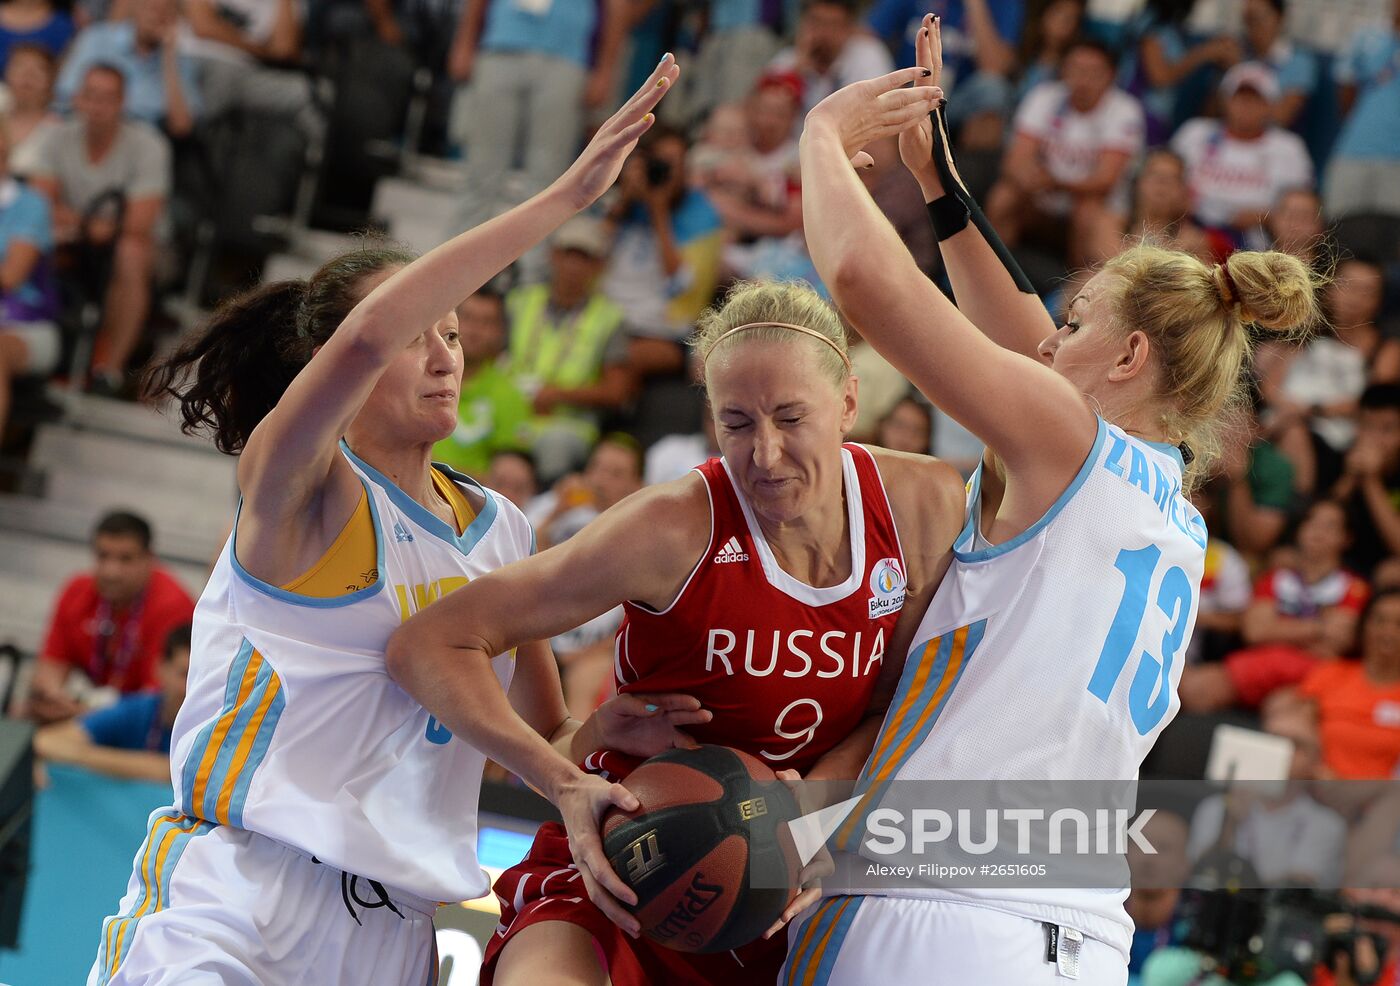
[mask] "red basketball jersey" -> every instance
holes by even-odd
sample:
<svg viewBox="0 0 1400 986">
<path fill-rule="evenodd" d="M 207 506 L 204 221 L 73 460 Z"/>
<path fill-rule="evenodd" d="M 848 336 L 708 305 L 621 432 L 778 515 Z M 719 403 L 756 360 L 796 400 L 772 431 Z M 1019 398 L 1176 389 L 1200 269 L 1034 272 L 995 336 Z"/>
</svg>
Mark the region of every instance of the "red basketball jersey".
<svg viewBox="0 0 1400 986">
<path fill-rule="evenodd" d="M 629 602 L 616 641 L 615 672 L 619 692 L 676 692 L 694 696 L 715 715 L 711 723 L 691 729 L 696 741 L 731 746 L 758 757 L 775 769 L 806 770 L 854 729 L 864 717 L 886 648 L 905 598 L 906 568 L 891 510 L 875 460 L 865 448 L 850 443 L 843 449 L 843 471 L 852 555 L 852 575 L 842 584 L 821 588 L 809 587 L 781 569 L 761 532 L 755 516 L 720 458 L 698 466 L 710 496 L 712 522 L 710 544 L 672 605 L 663 613 Z M 609 755 L 606 763 L 591 764 L 617 775 L 630 768 Z"/>
</svg>

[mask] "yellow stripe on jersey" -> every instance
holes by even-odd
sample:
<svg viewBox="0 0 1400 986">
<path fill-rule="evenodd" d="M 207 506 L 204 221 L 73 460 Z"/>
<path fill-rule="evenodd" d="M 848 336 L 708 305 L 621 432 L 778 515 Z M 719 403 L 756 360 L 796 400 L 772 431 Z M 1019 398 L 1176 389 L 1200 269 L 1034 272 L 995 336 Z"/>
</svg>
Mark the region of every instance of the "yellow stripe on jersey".
<svg viewBox="0 0 1400 986">
<path fill-rule="evenodd" d="M 373 585 L 378 576 L 376 538 L 368 491 L 362 490 L 361 497 L 352 516 L 318 561 L 298 578 L 279 587 L 287 591 L 315 598 L 337 598 Z M 456 530 L 459 536 L 470 526 L 476 515 L 466 494 L 454 481 L 437 469 L 431 471 L 433 486 L 452 508 Z"/>
<path fill-rule="evenodd" d="M 130 914 L 111 917 L 104 922 L 103 947 L 99 986 L 104 986 L 118 970 L 141 919 L 165 909 L 169 904 L 171 874 L 190 839 L 213 830 L 214 826 L 204 821 L 175 813 L 163 812 L 155 814 L 149 824 L 146 842 L 140 854 L 139 876 L 140 890 Z"/>
<path fill-rule="evenodd" d="M 987 621 L 982 620 L 930 640 L 910 654 L 891 710 L 882 726 L 873 751 L 861 773 L 856 789 L 864 798 L 838 829 L 834 838 L 838 847 L 851 849 L 853 838 L 869 813 L 884 796 L 884 788 L 929 734 L 936 719 L 985 633 Z"/>
<path fill-rule="evenodd" d="M 204 801 L 216 758 L 240 710 L 247 701 L 263 663 L 263 655 L 254 648 L 242 675 L 235 702 L 223 712 L 214 723 L 211 734 L 198 765 L 188 801 L 185 806 L 190 811 L 197 812 Z"/>
</svg>

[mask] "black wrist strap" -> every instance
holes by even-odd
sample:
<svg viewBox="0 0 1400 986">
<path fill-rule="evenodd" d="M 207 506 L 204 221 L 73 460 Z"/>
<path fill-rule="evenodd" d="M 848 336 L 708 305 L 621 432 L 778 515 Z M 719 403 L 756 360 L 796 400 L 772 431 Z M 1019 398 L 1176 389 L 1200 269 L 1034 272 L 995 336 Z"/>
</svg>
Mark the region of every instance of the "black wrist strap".
<svg viewBox="0 0 1400 986">
<path fill-rule="evenodd" d="M 927 210 L 936 234 L 936 239 L 941 243 L 965 229 L 970 220 L 970 212 L 962 200 L 951 194 L 947 194 L 927 204 Z"/>
<path fill-rule="evenodd" d="M 964 228 L 969 219 L 983 235 L 1021 292 L 1029 294 L 1038 293 L 983 213 L 979 206 L 954 172 L 949 144 L 944 99 L 931 114 L 933 145 L 933 161 L 941 183 L 947 194 L 929 205 L 930 216 L 933 221 L 937 237 L 940 242 Z M 938 205 L 940 213 L 947 213 L 945 220 L 951 216 L 954 207 L 950 204 L 941 206 L 937 204 L 956 198 L 967 215 L 961 225 L 944 235 L 939 228 L 940 219 L 934 216 L 934 208 Z"/>
</svg>

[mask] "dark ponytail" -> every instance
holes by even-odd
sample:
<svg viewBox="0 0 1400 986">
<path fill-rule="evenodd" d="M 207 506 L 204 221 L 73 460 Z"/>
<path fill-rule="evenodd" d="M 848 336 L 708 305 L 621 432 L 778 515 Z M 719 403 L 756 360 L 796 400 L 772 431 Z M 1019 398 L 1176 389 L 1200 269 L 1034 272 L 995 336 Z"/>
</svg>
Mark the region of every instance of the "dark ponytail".
<svg viewBox="0 0 1400 986">
<path fill-rule="evenodd" d="M 366 246 L 330 260 L 307 281 L 293 280 L 262 285 L 220 304 L 203 331 L 180 346 L 171 356 L 155 365 L 146 377 L 145 393 L 153 399 L 173 398 L 178 404 L 182 431 L 190 435 L 206 428 L 212 433 L 217 449 L 228 454 L 240 453 L 257 424 L 275 407 L 294 378 L 364 296 L 361 285 L 365 277 L 390 268 L 405 266 L 417 258 L 412 253 L 393 247 Z"/>
</svg>

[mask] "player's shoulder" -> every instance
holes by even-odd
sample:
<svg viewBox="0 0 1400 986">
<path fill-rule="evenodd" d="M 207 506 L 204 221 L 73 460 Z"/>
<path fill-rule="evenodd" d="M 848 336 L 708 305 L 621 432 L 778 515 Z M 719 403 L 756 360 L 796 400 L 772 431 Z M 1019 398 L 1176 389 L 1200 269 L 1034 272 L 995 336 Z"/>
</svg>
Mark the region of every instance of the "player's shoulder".
<svg viewBox="0 0 1400 986">
<path fill-rule="evenodd" d="M 951 465 L 935 457 L 866 446 L 866 450 L 873 458 L 880 472 L 886 493 L 898 523 L 903 527 L 916 522 L 925 532 L 947 523 L 960 529 L 966 504 L 966 485 L 960 473 Z"/>
<path fill-rule="evenodd" d="M 628 542 L 649 551 L 687 548 L 693 543 L 701 546 L 709 539 L 711 527 L 711 509 L 707 483 L 697 471 L 692 470 L 680 478 L 646 487 L 632 494 L 602 514 L 595 523 L 603 522 L 609 537 L 626 537 Z"/>
</svg>

